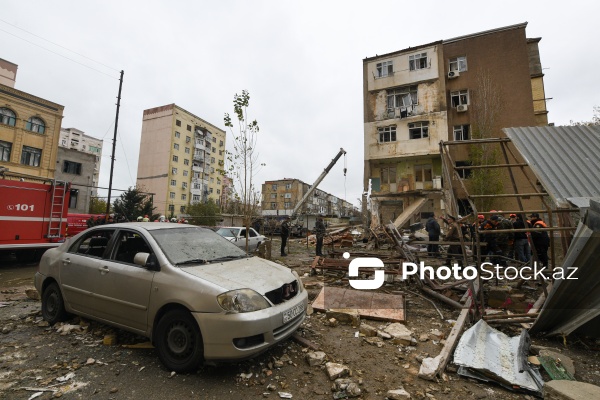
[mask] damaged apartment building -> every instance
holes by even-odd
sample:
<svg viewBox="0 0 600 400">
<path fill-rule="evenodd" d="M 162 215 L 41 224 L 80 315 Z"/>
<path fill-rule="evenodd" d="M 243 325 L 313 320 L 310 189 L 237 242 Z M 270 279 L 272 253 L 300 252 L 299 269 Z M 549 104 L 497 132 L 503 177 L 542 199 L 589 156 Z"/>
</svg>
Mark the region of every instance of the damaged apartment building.
<svg viewBox="0 0 600 400">
<path fill-rule="evenodd" d="M 423 45 L 363 59 L 364 124 L 364 193 L 370 193 L 372 225 L 386 224 L 392 221 L 398 226 L 424 221 L 433 213 L 437 215 L 444 213 L 442 159 L 440 153 L 440 142 L 453 141 L 467 141 L 473 138 L 505 136 L 501 129 L 506 127 L 543 126 L 548 124 L 543 78 L 538 46 L 540 38 L 528 39 L 525 32 L 527 22 Z M 468 146 L 454 146 L 452 157 L 457 166 L 474 166 Z M 468 181 L 471 170 L 463 169 L 459 174 Z M 486 114 L 486 107 L 495 110 Z M 518 187 L 526 182 L 517 182 Z"/>
</svg>

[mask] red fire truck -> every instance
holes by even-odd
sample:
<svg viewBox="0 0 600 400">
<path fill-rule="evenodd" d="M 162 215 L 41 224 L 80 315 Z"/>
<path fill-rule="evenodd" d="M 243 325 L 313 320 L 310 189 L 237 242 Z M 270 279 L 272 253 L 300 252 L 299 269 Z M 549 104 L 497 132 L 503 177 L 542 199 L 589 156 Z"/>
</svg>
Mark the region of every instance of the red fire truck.
<svg viewBox="0 0 600 400">
<path fill-rule="evenodd" d="M 20 261 L 34 261 L 40 258 L 46 249 L 57 246 L 64 242 L 70 193 L 70 183 L 9 172 L 2 172 L 0 176 L 0 252 L 13 252 Z"/>
</svg>

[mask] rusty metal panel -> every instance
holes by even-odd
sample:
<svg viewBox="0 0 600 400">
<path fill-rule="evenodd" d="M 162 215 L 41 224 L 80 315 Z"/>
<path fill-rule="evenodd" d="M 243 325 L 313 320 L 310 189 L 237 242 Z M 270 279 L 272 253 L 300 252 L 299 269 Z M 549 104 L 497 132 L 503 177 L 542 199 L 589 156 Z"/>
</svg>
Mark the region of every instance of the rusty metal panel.
<svg viewBox="0 0 600 400">
<path fill-rule="evenodd" d="M 326 311 L 329 309 L 347 309 L 356 310 L 362 318 L 396 322 L 405 322 L 405 300 L 403 295 L 397 295 L 385 294 L 372 291 L 363 291 L 350 289 L 331 287 L 324 287 L 315 299 L 312 304 L 313 309 L 320 311 Z"/>
<path fill-rule="evenodd" d="M 548 193 L 559 206 L 564 206 L 568 205 L 566 198 L 589 198 L 600 197 L 600 144 L 600 127 L 594 126 L 566 126 L 560 127 L 545 126 L 541 127 L 506 128 L 503 130 L 520 152 Z"/>
</svg>

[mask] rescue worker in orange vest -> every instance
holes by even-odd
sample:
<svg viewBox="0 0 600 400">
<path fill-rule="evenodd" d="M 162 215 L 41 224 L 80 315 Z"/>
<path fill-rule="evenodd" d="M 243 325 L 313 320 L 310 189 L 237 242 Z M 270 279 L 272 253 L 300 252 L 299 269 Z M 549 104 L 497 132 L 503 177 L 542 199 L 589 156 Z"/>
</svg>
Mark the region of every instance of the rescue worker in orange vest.
<svg viewBox="0 0 600 400">
<path fill-rule="evenodd" d="M 534 213 L 529 215 L 530 221 L 530 226 L 534 228 L 531 232 L 531 238 L 532 244 L 535 249 L 539 262 L 545 266 L 548 266 L 548 250 L 550 242 L 548 233 L 545 231 L 540 231 L 536 229 L 543 228 L 547 228 L 547 226 L 541 218 L 540 218 L 538 213 Z"/>
</svg>

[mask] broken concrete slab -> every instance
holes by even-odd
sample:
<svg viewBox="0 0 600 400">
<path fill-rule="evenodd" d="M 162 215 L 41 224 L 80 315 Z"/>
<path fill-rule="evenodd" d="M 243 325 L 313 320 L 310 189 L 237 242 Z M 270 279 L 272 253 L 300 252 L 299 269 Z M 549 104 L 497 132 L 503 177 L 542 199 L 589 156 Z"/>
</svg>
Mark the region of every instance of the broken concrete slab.
<svg viewBox="0 0 600 400">
<path fill-rule="evenodd" d="M 431 357 L 424 358 L 421 364 L 418 376 L 423 379 L 430 380 L 435 380 L 437 369 L 441 359 L 441 354 L 433 358 Z"/>
<path fill-rule="evenodd" d="M 390 390 L 386 393 L 386 397 L 390 400 L 400 400 L 411 399 L 411 395 L 403 388 L 398 389 Z"/>
<path fill-rule="evenodd" d="M 334 319 L 340 323 L 345 324 L 349 324 L 353 326 L 360 326 L 360 316 L 357 310 L 351 309 L 331 309 L 325 313 L 331 324 L 331 319 Z"/>
<path fill-rule="evenodd" d="M 361 390 L 358 384 L 349 379 L 345 378 L 339 378 L 335 380 L 335 387 L 337 391 L 337 397 L 334 393 L 334 398 L 336 398 L 357 397 L 361 395 Z"/>
<path fill-rule="evenodd" d="M 552 381 L 545 383 L 543 390 L 544 399 L 549 400 L 587 400 L 600 398 L 600 387 L 588 383 L 568 380 L 552 380 Z"/>
<path fill-rule="evenodd" d="M 315 366 L 322 365 L 325 361 L 327 357 L 326 353 L 321 351 L 316 351 L 318 352 L 310 352 L 306 354 L 306 360 L 310 366 Z"/>
<path fill-rule="evenodd" d="M 342 364 L 330 362 L 329 362 L 325 364 L 326 368 L 326 370 L 330 379 L 330 380 L 334 381 L 336 379 L 343 377 L 348 376 L 350 371 L 348 367 Z"/>
<path fill-rule="evenodd" d="M 362 334 L 367 337 L 372 337 L 377 336 L 378 330 L 374 327 L 362 322 L 359 328 L 359 333 Z"/>
<path fill-rule="evenodd" d="M 388 334 L 392 337 L 392 342 L 395 344 L 407 345 L 411 345 L 414 340 L 412 336 L 413 332 L 401 323 L 393 323 L 384 329 L 384 332 Z"/>
</svg>

